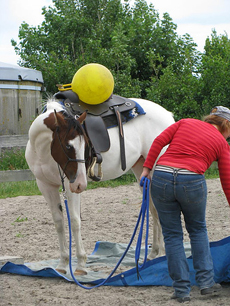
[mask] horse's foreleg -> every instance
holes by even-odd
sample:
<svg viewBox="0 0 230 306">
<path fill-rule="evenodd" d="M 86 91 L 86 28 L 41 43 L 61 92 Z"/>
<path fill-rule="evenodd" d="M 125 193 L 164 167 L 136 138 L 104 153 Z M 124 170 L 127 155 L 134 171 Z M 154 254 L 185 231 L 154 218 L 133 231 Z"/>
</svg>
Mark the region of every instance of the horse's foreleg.
<svg viewBox="0 0 230 306">
<path fill-rule="evenodd" d="M 164 243 L 163 238 L 162 231 L 158 216 L 157 212 L 151 198 L 151 196 L 150 194 L 149 201 L 149 207 L 153 220 L 153 241 L 151 249 L 151 251 L 148 256 L 149 261 L 150 260 L 155 258 L 156 257 L 162 256 L 165 255 Z"/>
<path fill-rule="evenodd" d="M 75 242 L 76 246 L 77 266 L 75 270 L 74 274 L 79 275 L 83 275 L 87 274 L 85 266 L 86 264 L 87 257 L 84 248 L 81 235 L 81 229 L 80 208 L 80 194 L 72 193 L 69 191 L 67 186 L 68 201 L 68 205 L 71 224 L 71 227 Z"/>
<path fill-rule="evenodd" d="M 60 261 L 56 269 L 60 272 L 62 273 L 66 273 L 67 265 L 68 267 L 69 257 L 67 245 L 64 228 L 64 221 L 61 203 L 59 192 L 59 186 L 55 186 L 44 183 L 41 181 L 37 179 L 37 184 L 44 197 L 48 204 L 51 211 L 52 216 L 58 236 L 60 251 Z"/>
<path fill-rule="evenodd" d="M 158 256 L 161 256 L 165 254 L 164 247 L 164 245 L 162 233 L 161 226 L 159 221 L 157 212 L 154 205 L 152 201 L 151 194 L 149 196 L 149 207 L 153 220 L 153 240 L 151 250 L 148 256 L 149 260 L 153 259 Z M 132 170 L 136 178 L 138 183 L 140 183 L 140 176 L 143 170 L 144 158 L 143 159 L 142 155 L 132 168 Z M 143 192 L 142 187 L 141 190 Z"/>
</svg>

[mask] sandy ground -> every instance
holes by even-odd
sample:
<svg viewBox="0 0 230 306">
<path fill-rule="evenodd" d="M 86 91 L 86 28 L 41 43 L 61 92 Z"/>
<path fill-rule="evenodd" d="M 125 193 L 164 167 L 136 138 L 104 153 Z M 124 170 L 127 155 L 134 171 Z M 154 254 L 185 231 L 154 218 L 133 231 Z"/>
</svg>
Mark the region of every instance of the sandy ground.
<svg viewBox="0 0 230 306">
<path fill-rule="evenodd" d="M 107 305 L 111 306 L 126 305 L 179 305 L 178 301 L 169 300 L 173 290 L 169 287 L 158 286 L 144 287 L 114 287 L 106 286 L 90 290 L 85 290 L 79 287 L 74 283 L 70 283 L 63 279 L 50 279 L 4 274 L 0 274 L 0 305 L 22 305 L 26 306 L 39 305 L 63 305 L 67 306 L 78 305 Z M 22 196 L 15 198 L 0 199 L 0 255 L 21 256 L 25 262 L 36 261 L 59 257 L 59 250 L 57 237 L 49 210 L 42 196 L 36 196 L 26 197 Z M 96 241 L 107 241 L 128 243 L 133 232 L 139 212 L 142 195 L 139 191 L 137 184 L 115 188 L 102 188 L 85 191 L 82 195 L 82 234 L 87 255 L 92 252 Z M 218 179 L 207 181 L 208 189 L 207 223 L 210 241 L 220 240 L 230 235 L 230 210 Z M 201 296 L 197 287 L 192 287 L 190 305 L 208 306 L 225 306 L 230 305 L 230 283 L 223 285 L 223 291 L 218 295 L 209 298 Z M 185 241 L 188 241 L 188 237 L 185 233 Z M 17 219 L 23 221 L 24 222 L 16 222 Z M 151 243 L 151 230 L 149 241 Z"/>
</svg>

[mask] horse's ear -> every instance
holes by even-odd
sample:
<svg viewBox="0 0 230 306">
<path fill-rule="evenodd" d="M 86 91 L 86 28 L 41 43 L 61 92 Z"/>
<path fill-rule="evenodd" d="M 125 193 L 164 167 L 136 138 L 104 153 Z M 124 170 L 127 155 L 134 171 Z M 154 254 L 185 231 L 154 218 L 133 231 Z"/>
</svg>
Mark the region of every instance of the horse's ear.
<svg viewBox="0 0 230 306">
<path fill-rule="evenodd" d="M 80 123 L 81 124 L 85 121 L 87 113 L 88 112 L 85 112 L 77 119 Z"/>
<path fill-rule="evenodd" d="M 56 127 L 59 126 L 58 122 L 57 113 L 55 109 L 54 110 L 54 117 L 55 121 L 54 124 Z"/>
<path fill-rule="evenodd" d="M 54 126 L 56 127 L 60 127 L 65 125 L 64 121 L 65 123 L 65 121 L 61 113 L 57 112 L 54 108 Z"/>
<path fill-rule="evenodd" d="M 50 113 L 48 117 L 44 119 L 44 123 L 47 127 L 53 131 L 55 131 L 57 127 L 61 126 L 60 125 L 59 121 L 60 123 L 59 115 L 56 111 L 55 109 L 54 112 Z"/>
</svg>

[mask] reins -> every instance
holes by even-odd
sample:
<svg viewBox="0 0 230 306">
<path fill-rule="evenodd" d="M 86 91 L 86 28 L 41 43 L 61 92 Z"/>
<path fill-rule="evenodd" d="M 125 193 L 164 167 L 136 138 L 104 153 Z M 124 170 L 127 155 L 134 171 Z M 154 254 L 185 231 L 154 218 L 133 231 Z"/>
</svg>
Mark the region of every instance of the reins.
<svg viewBox="0 0 230 306">
<path fill-rule="evenodd" d="M 135 258 L 136 265 L 137 271 L 137 279 L 141 278 L 140 271 L 144 266 L 147 260 L 148 246 L 149 219 L 149 191 L 150 181 L 147 177 L 142 177 L 140 184 L 143 188 L 143 196 L 141 208 L 135 228 L 129 243 L 125 251 L 121 257 L 113 270 L 106 279 L 101 282 L 101 283 L 91 287 L 83 286 L 75 277 L 72 268 L 72 237 L 71 224 L 67 198 L 64 184 L 64 180 L 61 176 L 62 180 L 62 185 L 63 197 L 66 209 L 69 231 L 69 265 L 70 273 L 75 283 L 82 288 L 89 290 L 104 285 L 113 275 L 123 260 L 127 253 L 133 241 L 135 236 L 141 219 L 142 219 L 139 233 L 136 247 Z M 141 249 L 142 236 L 145 220 L 146 218 L 146 226 L 145 249 L 145 254 L 143 264 L 139 266 L 139 262 Z"/>
</svg>

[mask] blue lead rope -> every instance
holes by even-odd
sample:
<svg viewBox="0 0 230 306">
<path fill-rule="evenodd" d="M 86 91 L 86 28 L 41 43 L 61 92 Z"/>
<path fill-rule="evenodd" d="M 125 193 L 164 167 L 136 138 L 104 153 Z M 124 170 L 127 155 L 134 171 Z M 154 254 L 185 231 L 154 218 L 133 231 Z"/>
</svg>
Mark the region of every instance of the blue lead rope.
<svg viewBox="0 0 230 306">
<path fill-rule="evenodd" d="M 75 277 L 72 268 L 72 236 L 70 216 L 68 206 L 67 199 L 64 193 L 64 201 L 67 215 L 69 231 L 69 265 L 70 273 L 75 283 L 84 289 L 88 289 L 89 290 L 103 285 L 110 279 L 117 269 L 126 255 L 132 243 L 139 225 L 142 216 L 142 220 L 135 253 L 135 259 L 137 270 L 137 274 L 138 280 L 140 277 L 139 269 L 143 268 L 147 260 L 148 246 L 148 241 L 149 219 L 149 190 L 150 180 L 145 177 L 143 177 L 140 182 L 140 186 L 143 186 L 143 197 L 142 204 L 138 218 L 133 234 L 129 243 L 124 253 L 107 279 L 103 280 L 101 283 L 91 287 L 83 286 Z M 142 236 L 143 229 L 145 216 L 146 216 L 146 226 L 145 249 L 145 255 L 143 263 L 140 267 L 139 260 L 141 248 Z M 63 184 L 63 192 L 65 192 L 64 183 Z"/>
<path fill-rule="evenodd" d="M 141 224 L 137 242 L 135 253 L 135 258 L 138 280 L 140 276 L 139 272 L 139 269 L 143 268 L 147 260 L 148 250 L 148 243 L 149 223 L 149 192 L 150 180 L 143 176 L 140 182 L 140 186 L 143 187 L 143 195 L 142 204 L 138 220 L 141 218 Z M 145 216 L 146 218 L 146 226 L 145 247 L 145 255 L 144 260 L 142 265 L 139 265 L 139 261 L 141 249 L 142 238 L 145 220 Z"/>
</svg>

